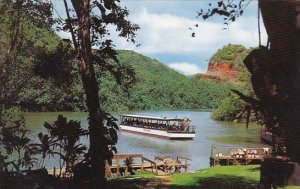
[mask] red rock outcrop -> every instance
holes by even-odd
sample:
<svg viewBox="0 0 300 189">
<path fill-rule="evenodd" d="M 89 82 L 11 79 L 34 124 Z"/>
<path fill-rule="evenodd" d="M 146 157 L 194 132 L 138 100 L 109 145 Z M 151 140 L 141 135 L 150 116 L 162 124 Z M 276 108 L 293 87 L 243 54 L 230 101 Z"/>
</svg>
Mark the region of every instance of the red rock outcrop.
<svg viewBox="0 0 300 189">
<path fill-rule="evenodd" d="M 204 74 L 196 74 L 195 77 L 197 78 L 201 78 L 214 80 L 221 81 L 228 81 L 237 82 L 238 80 L 238 72 L 236 68 L 229 62 L 223 61 L 225 62 L 217 62 L 209 63 L 208 69 L 206 73 Z"/>
</svg>

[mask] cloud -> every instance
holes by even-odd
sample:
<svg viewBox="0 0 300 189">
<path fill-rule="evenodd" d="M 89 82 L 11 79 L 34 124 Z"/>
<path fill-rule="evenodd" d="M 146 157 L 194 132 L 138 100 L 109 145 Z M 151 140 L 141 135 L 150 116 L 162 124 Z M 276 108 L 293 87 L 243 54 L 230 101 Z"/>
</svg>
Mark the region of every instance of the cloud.
<svg viewBox="0 0 300 189">
<path fill-rule="evenodd" d="M 182 63 L 174 63 L 168 64 L 169 67 L 179 72 L 184 74 L 185 75 L 193 75 L 199 73 L 205 73 L 206 70 L 201 68 L 198 66 L 194 64 L 185 62 L 180 62 Z"/>
<path fill-rule="evenodd" d="M 218 49 L 229 43 L 237 44 L 241 44 L 247 47 L 253 47 L 258 45 L 257 22 L 256 17 L 241 17 L 235 22 L 229 25 L 228 29 L 223 30 L 224 24 L 210 21 L 204 21 L 168 14 L 150 13 L 146 7 L 144 7 L 137 13 L 131 16 L 132 22 L 139 24 L 141 28 L 138 34 L 137 41 L 142 45 L 138 48 L 127 43 L 123 40 L 117 39 L 117 48 L 129 49 L 138 51 L 138 52 L 150 55 L 167 53 L 170 54 L 194 54 L 198 53 L 209 54 L 209 58 Z M 262 29 L 262 37 L 264 43 L 267 39 L 264 29 Z M 196 33 L 196 37 L 190 37 L 194 31 Z M 195 24 L 198 24 L 198 28 L 194 28 Z"/>
<path fill-rule="evenodd" d="M 206 59 L 211 57 L 213 53 L 228 43 L 239 44 L 249 47 L 254 47 L 258 45 L 257 19 L 255 15 L 245 15 L 237 19 L 236 22 L 229 24 L 229 27 L 225 30 L 221 30 L 224 26 L 222 23 L 211 20 L 204 21 L 200 19 L 191 18 L 186 16 L 186 14 L 182 15 L 186 7 L 179 2 L 173 2 L 176 8 L 169 8 L 165 10 L 166 13 L 154 6 L 159 2 L 162 3 L 166 3 L 163 1 L 159 1 L 153 4 L 144 2 L 138 3 L 133 3 L 134 7 L 131 12 L 129 19 L 134 23 L 138 23 L 141 28 L 138 32 L 136 41 L 142 45 L 137 48 L 136 45 L 129 43 L 125 39 L 119 38 L 117 33 L 111 32 L 110 38 L 116 43 L 116 48 L 134 50 L 150 56 L 160 54 L 180 54 L 188 55 L 203 54 Z M 198 2 L 191 1 L 188 5 L 189 9 L 200 6 Z M 265 44 L 267 40 L 267 36 L 263 27 L 262 30 L 262 36 L 263 44 Z M 70 38 L 70 34 L 59 32 L 60 36 Z M 60 7 L 58 2 L 55 1 L 57 9 L 63 12 Z M 192 9 L 190 15 L 195 15 L 197 12 Z M 194 31 L 196 33 L 196 37 L 190 37 Z M 115 30 L 114 27 L 109 26 L 108 29 Z M 194 27 L 198 23 L 198 28 Z"/>
<path fill-rule="evenodd" d="M 257 5 L 251 5 L 247 10 L 243 16 L 238 18 L 234 23 L 230 23 L 227 29 L 223 30 L 224 25 L 221 18 L 204 20 L 194 18 L 197 11 L 208 2 L 200 2 L 191 0 L 183 2 L 179 1 L 122 1 L 125 5 L 129 4 L 130 9 L 129 20 L 137 24 L 142 28 L 137 33 L 136 41 L 142 45 L 138 47 L 134 44 L 128 43 L 125 39 L 121 38 L 114 32 L 116 28 L 110 25 L 106 28 L 111 31 L 108 37 L 113 40 L 116 48 L 132 50 L 136 51 L 152 58 L 157 58 L 162 62 L 169 65 L 183 73 L 188 74 L 196 72 L 203 72 L 208 65 L 207 62 L 216 51 L 229 43 L 234 44 L 240 44 L 249 47 L 254 47 L 258 46 L 257 18 L 256 17 Z M 262 43 L 266 45 L 267 36 L 262 22 Z M 55 0 L 58 12 L 62 11 L 59 0 Z M 70 38 L 70 34 L 62 32 L 58 34 L 65 38 Z M 196 32 L 196 37 L 192 37 L 192 32 Z M 194 27 L 198 23 L 198 28 Z"/>
</svg>

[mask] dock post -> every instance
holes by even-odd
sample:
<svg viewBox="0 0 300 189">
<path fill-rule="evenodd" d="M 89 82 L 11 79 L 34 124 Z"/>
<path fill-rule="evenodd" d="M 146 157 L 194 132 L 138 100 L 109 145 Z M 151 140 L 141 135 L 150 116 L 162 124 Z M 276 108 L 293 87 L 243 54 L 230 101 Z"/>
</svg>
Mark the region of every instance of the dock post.
<svg viewBox="0 0 300 189">
<path fill-rule="evenodd" d="M 121 176 L 120 169 L 119 159 L 116 160 L 117 166 L 117 170 L 116 174 L 119 178 L 120 174 Z"/>
<path fill-rule="evenodd" d="M 128 176 L 128 167 L 126 167 L 125 170 L 124 176 Z"/>
<path fill-rule="evenodd" d="M 153 168 L 153 164 L 151 162 L 151 167 L 152 173 L 154 173 Z"/>
<path fill-rule="evenodd" d="M 54 165 L 53 171 L 53 175 L 55 178 L 56 174 L 56 169 Z"/>
</svg>

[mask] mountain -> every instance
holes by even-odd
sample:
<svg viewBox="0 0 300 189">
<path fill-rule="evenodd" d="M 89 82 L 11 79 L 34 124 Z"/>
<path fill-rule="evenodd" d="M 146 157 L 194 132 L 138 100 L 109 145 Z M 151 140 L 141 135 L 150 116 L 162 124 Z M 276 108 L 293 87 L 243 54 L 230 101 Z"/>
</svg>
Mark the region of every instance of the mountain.
<svg viewBox="0 0 300 189">
<path fill-rule="evenodd" d="M 100 95 L 105 99 L 104 107 L 108 109 L 123 109 L 134 110 L 169 109 L 211 109 L 217 107 L 220 103 L 228 94 L 232 86 L 231 84 L 217 83 L 201 79 L 189 78 L 182 74 L 155 60 L 133 51 L 121 50 L 118 53 L 118 58 L 121 64 L 130 66 L 135 70 L 137 81 L 136 85 L 129 89 L 128 96 L 121 90 L 119 86 L 112 82 L 112 79 L 107 76 L 101 80 L 102 88 L 100 91 Z M 109 88 L 113 88 L 114 92 L 107 90 Z M 102 84 L 106 82 L 106 86 Z"/>
<path fill-rule="evenodd" d="M 230 90 L 233 86 L 228 83 L 218 83 L 201 79 L 189 78 L 182 74 L 172 69 L 156 60 L 135 52 L 126 50 L 119 50 L 118 53 L 119 64 L 130 69 L 134 69 L 136 80 L 136 84 L 130 87 L 118 85 L 112 74 L 107 72 L 103 72 L 100 68 L 96 66 L 98 82 L 99 82 L 99 93 L 101 105 L 106 111 L 123 111 L 146 110 L 177 109 L 212 109 L 218 107 L 222 100 L 229 94 Z M 81 85 L 81 81 L 78 74 L 71 74 L 70 84 L 66 85 L 58 86 L 52 78 L 46 80 L 37 76 L 33 77 L 25 88 L 22 89 L 19 96 L 22 104 L 27 105 L 23 107 L 29 111 L 85 111 L 85 97 Z M 72 73 L 76 73 L 76 70 L 71 70 Z M 120 77 L 126 77 L 125 75 Z"/>
<path fill-rule="evenodd" d="M 196 78 L 209 79 L 213 80 L 222 81 L 239 82 L 239 75 L 242 70 L 244 66 L 242 61 L 247 55 L 250 51 L 250 49 L 246 49 L 244 46 L 240 45 L 229 44 L 220 49 L 214 54 L 210 60 L 207 72 L 204 74 L 196 74 L 195 76 Z"/>
</svg>

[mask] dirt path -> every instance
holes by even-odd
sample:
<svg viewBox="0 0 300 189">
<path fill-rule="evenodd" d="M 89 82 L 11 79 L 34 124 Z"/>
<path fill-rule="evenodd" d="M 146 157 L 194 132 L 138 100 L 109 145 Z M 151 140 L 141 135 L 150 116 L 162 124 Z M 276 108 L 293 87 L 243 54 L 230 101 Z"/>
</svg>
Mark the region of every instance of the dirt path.
<svg viewBox="0 0 300 189">
<path fill-rule="evenodd" d="M 171 185 L 170 181 L 170 177 L 168 176 L 157 176 L 157 177 L 149 182 L 144 186 L 142 187 L 145 189 L 169 189 L 170 184 Z"/>
</svg>

